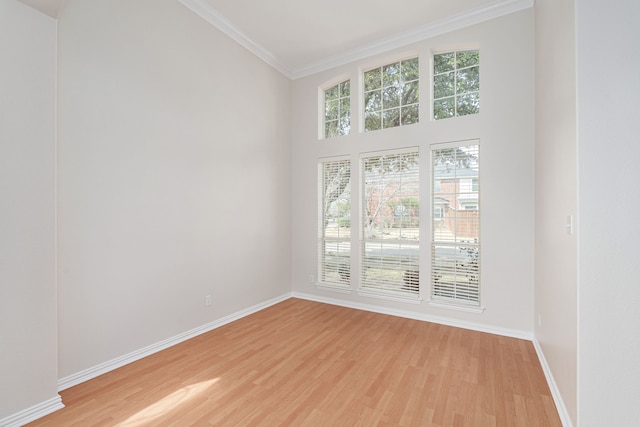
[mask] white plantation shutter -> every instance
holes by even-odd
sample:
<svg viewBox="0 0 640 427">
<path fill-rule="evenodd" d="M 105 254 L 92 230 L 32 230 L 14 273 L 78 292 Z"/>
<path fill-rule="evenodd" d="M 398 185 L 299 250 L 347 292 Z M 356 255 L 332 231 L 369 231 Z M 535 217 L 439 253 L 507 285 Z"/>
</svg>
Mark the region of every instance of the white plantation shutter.
<svg viewBox="0 0 640 427">
<path fill-rule="evenodd" d="M 479 146 L 477 141 L 471 142 L 467 141 L 463 143 L 447 144 L 436 144 L 432 146 L 432 209 L 439 215 L 432 215 L 431 282 L 431 299 L 476 306 L 480 304 L 480 232 L 479 189 Z"/>
<path fill-rule="evenodd" d="M 319 262 L 318 281 L 322 284 L 346 288 L 350 287 L 350 253 L 351 249 L 350 238 L 350 205 L 351 201 L 350 180 L 351 169 L 350 160 L 343 158 L 339 159 L 324 159 L 319 162 L 318 171 L 319 218 L 318 233 L 318 245 Z"/>
<path fill-rule="evenodd" d="M 417 150 L 408 152 L 393 152 L 371 153 L 362 156 L 362 237 L 361 290 L 381 294 L 394 294 L 402 296 L 417 297 L 419 292 L 419 156 Z"/>
</svg>

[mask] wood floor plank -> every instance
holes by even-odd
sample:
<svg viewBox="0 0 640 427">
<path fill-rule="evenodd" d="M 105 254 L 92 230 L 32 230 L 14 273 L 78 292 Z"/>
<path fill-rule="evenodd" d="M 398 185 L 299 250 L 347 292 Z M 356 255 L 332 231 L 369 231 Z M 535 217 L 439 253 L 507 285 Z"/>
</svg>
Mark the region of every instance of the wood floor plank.
<svg viewBox="0 0 640 427">
<path fill-rule="evenodd" d="M 435 426 L 505 426 L 534 425 L 555 427 L 561 424 L 533 345 L 526 341 L 397 317 L 356 310 L 296 299 L 291 299 L 61 392 L 65 408 L 35 422 L 29 426 L 181 426 Z"/>
</svg>

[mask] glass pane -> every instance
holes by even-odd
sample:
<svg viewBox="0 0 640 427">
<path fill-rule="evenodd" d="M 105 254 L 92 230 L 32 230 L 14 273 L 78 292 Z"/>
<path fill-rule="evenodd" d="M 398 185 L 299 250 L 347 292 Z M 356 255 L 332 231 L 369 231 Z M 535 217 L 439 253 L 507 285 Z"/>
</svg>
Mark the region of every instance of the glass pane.
<svg viewBox="0 0 640 427">
<path fill-rule="evenodd" d="M 433 151 L 434 170 L 433 168 L 434 179 L 440 180 L 441 193 L 446 194 L 450 194 L 458 192 L 460 188 L 467 184 L 467 188 L 472 188 L 473 181 L 478 175 L 478 153 L 477 146 L 441 149 Z"/>
<path fill-rule="evenodd" d="M 348 117 L 350 114 L 350 99 L 348 98 L 344 98 L 339 101 L 340 103 L 340 117 L 343 118 Z"/>
<path fill-rule="evenodd" d="M 434 77 L 434 98 L 437 99 L 455 95 L 454 87 L 454 83 L 455 79 L 453 72 L 448 73 L 440 75 Z"/>
<path fill-rule="evenodd" d="M 480 90 L 479 89 L 479 67 L 476 66 L 458 71 L 456 79 L 457 89 L 457 94 Z"/>
<path fill-rule="evenodd" d="M 348 135 L 350 131 L 350 117 L 347 117 L 339 119 L 338 124 L 338 131 L 340 135 Z"/>
<path fill-rule="evenodd" d="M 395 127 L 400 125 L 400 111 L 399 107 L 394 109 L 388 110 L 383 111 L 383 127 L 386 128 Z"/>
<path fill-rule="evenodd" d="M 381 91 L 373 91 L 365 93 L 365 113 L 370 112 L 379 112 L 382 108 L 382 100 Z"/>
<path fill-rule="evenodd" d="M 390 86 L 399 84 L 400 80 L 400 63 L 394 63 L 383 67 L 383 86 Z"/>
<path fill-rule="evenodd" d="M 326 224 L 326 228 L 325 237 L 344 239 L 349 239 L 350 235 L 350 199 L 341 197 L 328 205 L 328 216 Z M 347 184 L 345 195 L 349 196 L 348 182 Z"/>
<path fill-rule="evenodd" d="M 479 50 L 473 50 L 471 51 L 463 51 L 457 53 L 457 68 L 462 68 L 480 64 L 479 63 Z"/>
<path fill-rule="evenodd" d="M 454 51 L 449 53 L 439 54 L 434 55 L 434 74 L 438 74 L 454 70 L 455 62 L 455 55 Z"/>
<path fill-rule="evenodd" d="M 419 194 L 418 153 L 374 155 L 363 159 L 363 172 L 362 229 L 364 239 L 362 249 L 362 286 L 374 290 L 401 291 L 417 294 L 419 289 Z"/>
<path fill-rule="evenodd" d="M 365 116 L 365 131 L 368 131 L 381 129 L 382 120 L 381 119 L 381 113 L 379 112 L 374 112 L 370 113 L 366 113 Z"/>
<path fill-rule="evenodd" d="M 466 115 L 475 114 L 479 113 L 480 106 L 479 95 L 480 93 L 476 92 L 458 96 L 457 101 L 457 115 L 461 116 Z"/>
<path fill-rule="evenodd" d="M 398 107 L 400 104 L 400 95 L 399 91 L 397 87 L 387 87 L 383 89 L 383 102 L 384 108 L 389 108 Z"/>
<path fill-rule="evenodd" d="M 346 97 L 350 96 L 350 82 L 348 79 L 347 81 L 340 83 L 340 96 L 342 97 Z"/>
<path fill-rule="evenodd" d="M 415 82 L 406 83 L 403 88 L 402 97 L 402 105 L 414 104 L 418 102 L 419 96 L 419 85 L 418 81 L 413 81 Z"/>
<path fill-rule="evenodd" d="M 364 90 L 367 91 L 375 89 L 378 89 L 382 87 L 381 72 L 381 68 L 376 68 L 378 69 L 371 70 L 364 73 Z"/>
<path fill-rule="evenodd" d="M 337 99 L 339 95 L 339 92 L 338 85 L 337 85 L 330 88 L 325 91 L 325 100 L 327 101 Z"/>
<path fill-rule="evenodd" d="M 333 101 L 327 101 L 325 104 L 325 120 L 327 121 L 332 120 L 336 120 L 339 116 L 339 102 L 337 99 Z"/>
<path fill-rule="evenodd" d="M 439 149 L 432 151 L 432 166 L 434 186 L 439 182 L 439 191 L 433 193 L 432 202 L 434 209 L 432 220 L 433 243 L 432 250 L 432 296 L 443 297 L 476 305 L 479 303 L 479 229 L 478 158 L 479 150 L 477 145 Z"/>
<path fill-rule="evenodd" d="M 463 242 L 472 243 L 478 239 L 479 235 L 479 225 L 478 210 L 462 210 L 457 212 L 455 223 L 455 230 L 450 230 L 455 232 L 457 242 Z"/>
<path fill-rule="evenodd" d="M 325 138 L 330 138 L 338 135 L 338 122 L 339 121 L 336 120 L 332 121 L 327 121 L 325 124 Z"/>
<path fill-rule="evenodd" d="M 401 112 L 401 124 L 404 125 L 418 123 L 419 117 L 419 110 L 418 105 L 414 104 L 407 107 L 402 107 Z"/>
<path fill-rule="evenodd" d="M 402 78 L 404 82 L 408 81 L 417 80 L 419 77 L 419 62 L 417 57 L 413 59 L 401 62 L 402 74 Z"/>
<path fill-rule="evenodd" d="M 328 225 L 337 218 L 349 215 L 350 209 L 350 176 L 351 170 L 349 161 L 337 161 L 333 162 L 328 162 L 323 164 L 323 194 L 324 212 L 323 212 L 326 228 L 325 236 L 340 237 L 348 237 L 337 235 L 337 228 L 331 233 Z"/>
<path fill-rule="evenodd" d="M 434 119 L 442 119 L 446 118 L 453 117 L 455 113 L 455 109 L 454 98 L 446 98 L 434 101 Z"/>
</svg>

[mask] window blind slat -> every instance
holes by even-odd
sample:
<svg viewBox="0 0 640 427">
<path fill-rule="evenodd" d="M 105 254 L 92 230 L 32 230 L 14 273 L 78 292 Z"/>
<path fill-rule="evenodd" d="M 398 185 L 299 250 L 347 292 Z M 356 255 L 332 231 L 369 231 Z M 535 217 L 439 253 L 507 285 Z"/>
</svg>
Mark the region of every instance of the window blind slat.
<svg viewBox="0 0 640 427">
<path fill-rule="evenodd" d="M 350 200 L 351 196 L 350 187 L 351 166 L 349 159 L 325 159 L 319 163 L 318 190 L 319 207 L 318 244 L 318 278 L 321 283 L 345 287 L 349 287 L 350 275 L 351 244 L 350 239 L 351 232 L 350 219 Z"/>
<path fill-rule="evenodd" d="M 379 294 L 394 293 L 417 297 L 419 293 L 419 159 L 417 152 L 388 152 L 386 153 L 370 153 L 362 157 L 362 251 L 361 288 Z"/>
<path fill-rule="evenodd" d="M 433 145 L 432 150 L 432 207 L 438 207 L 438 216 L 432 217 L 431 278 L 431 295 L 433 299 L 449 301 L 463 304 L 480 305 L 479 268 L 480 242 L 479 185 L 479 145 L 464 143 L 456 145 Z"/>
</svg>

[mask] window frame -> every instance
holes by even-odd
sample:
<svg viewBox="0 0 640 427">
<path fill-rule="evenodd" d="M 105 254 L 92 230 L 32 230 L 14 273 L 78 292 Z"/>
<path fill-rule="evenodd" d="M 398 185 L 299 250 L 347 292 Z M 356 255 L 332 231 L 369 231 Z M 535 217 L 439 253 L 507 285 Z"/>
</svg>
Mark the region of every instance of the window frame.
<svg viewBox="0 0 640 427">
<path fill-rule="evenodd" d="M 365 229 L 367 221 L 365 204 L 367 203 L 366 187 L 367 183 L 365 163 L 365 159 L 397 155 L 415 155 L 414 171 L 410 174 L 414 175 L 416 188 L 414 192 L 419 207 L 420 193 L 420 186 L 422 178 L 422 166 L 420 162 L 420 148 L 416 146 L 399 149 L 360 153 L 360 187 L 359 193 L 360 203 L 360 225 L 359 229 L 360 251 L 360 263 L 359 267 L 360 279 L 357 292 L 360 295 L 388 300 L 416 303 L 421 303 L 421 290 L 419 278 L 420 272 L 420 226 L 417 227 L 418 238 L 414 240 L 406 239 L 381 239 L 367 238 Z M 367 259 L 367 243 L 380 244 L 381 257 L 379 265 L 383 271 L 386 267 L 391 270 L 402 271 L 401 280 L 385 283 L 366 280 L 366 271 L 373 265 L 371 261 Z M 384 249 L 384 245 L 390 246 L 397 245 L 400 255 L 397 263 L 392 265 L 382 257 L 382 251 L 390 249 Z M 416 268 L 409 270 L 403 270 L 402 250 L 412 248 L 415 255 L 415 261 L 410 261 L 409 266 Z M 414 217 L 419 221 L 419 214 Z M 388 268 L 398 266 L 399 268 Z"/>
<path fill-rule="evenodd" d="M 360 74 L 361 83 L 360 88 L 360 119 L 361 123 L 360 128 L 361 133 L 366 133 L 374 131 L 420 123 L 420 86 L 421 74 L 420 69 L 422 61 L 420 54 L 416 53 L 411 54 L 406 54 L 394 58 L 390 58 L 381 65 L 375 65 L 362 68 Z M 415 84 L 415 102 L 402 103 L 402 94 L 399 95 L 399 102 L 397 106 L 386 108 L 384 106 L 384 89 L 392 87 L 391 85 L 385 86 L 383 79 L 384 68 L 396 65 L 398 63 L 401 86 L 403 90 L 406 84 Z M 367 95 L 375 91 L 379 91 L 380 95 L 380 109 L 375 111 L 379 113 L 380 127 L 372 129 L 368 129 L 367 124 L 367 105 Z M 405 82 L 402 78 L 402 63 L 416 60 L 417 64 L 416 77 Z M 375 70 L 380 70 L 380 87 L 367 90 L 366 74 Z M 398 111 L 398 124 L 391 126 L 384 126 L 384 112 L 388 112 L 397 109 Z M 409 123 L 403 123 L 403 117 L 402 110 L 410 108 L 414 109 L 415 116 L 415 120 Z"/>
<path fill-rule="evenodd" d="M 325 176 L 326 170 L 325 165 L 348 165 L 348 182 L 341 193 L 337 195 L 335 202 L 344 192 L 349 187 L 348 201 L 350 206 L 353 200 L 353 191 L 352 187 L 353 167 L 350 156 L 336 156 L 334 157 L 318 158 L 318 166 L 317 183 L 318 193 L 317 236 L 318 240 L 317 269 L 317 280 L 315 285 L 350 294 L 352 274 L 351 263 L 353 248 L 351 243 L 353 231 L 350 224 L 349 233 L 343 236 L 339 235 L 340 227 L 338 223 L 338 237 L 327 236 L 327 227 L 324 222 L 328 221 L 327 214 L 328 208 L 325 208 L 327 190 L 326 185 L 327 181 Z M 327 268 L 328 264 L 325 260 L 327 243 L 335 245 L 339 253 L 344 246 L 348 246 L 347 255 L 343 261 L 338 258 L 343 255 L 335 254 L 336 260 L 329 266 L 336 269 L 337 280 L 327 280 Z M 351 221 L 351 209 L 349 209 L 349 221 Z"/>
<path fill-rule="evenodd" d="M 477 179 L 476 210 L 466 210 L 466 212 L 477 212 L 477 228 L 474 241 L 465 241 L 458 232 L 458 226 L 454 224 L 453 241 L 437 238 L 436 229 L 447 222 L 445 218 L 437 218 L 433 215 L 430 222 L 430 253 L 429 304 L 436 306 L 478 313 L 484 311 L 481 302 L 481 261 L 482 257 L 481 244 L 481 223 L 480 202 L 481 178 L 480 140 L 465 141 L 430 144 L 430 183 L 431 193 L 430 198 L 431 210 L 432 214 L 436 207 L 436 199 L 444 200 L 446 195 L 455 197 L 457 203 L 449 203 L 457 206 L 460 194 L 473 195 L 475 185 L 471 185 L 471 192 L 461 193 L 457 167 L 453 164 L 454 190 L 446 193 L 435 191 L 435 181 L 440 179 L 442 187 L 446 186 L 442 175 L 437 175 L 435 161 L 436 152 L 441 150 L 458 149 L 473 147 L 477 149 L 476 165 L 477 173 L 472 179 Z M 441 281 L 443 273 L 454 274 L 453 283 Z M 475 299 L 468 298 L 468 295 L 478 295 Z M 455 257 L 453 263 L 447 258 L 451 256 Z M 447 296 L 446 292 L 452 292 L 454 296 Z M 448 254 L 439 257 L 438 252 Z M 468 284 L 459 283 L 466 280 Z"/>
<path fill-rule="evenodd" d="M 431 65 L 430 69 L 431 81 L 430 91 L 431 99 L 430 105 L 431 113 L 431 120 L 436 121 L 453 118 L 480 114 L 480 75 L 481 71 L 480 50 L 477 46 L 452 50 L 432 51 L 431 56 Z M 435 57 L 439 55 L 453 54 L 457 58 L 458 54 L 465 52 L 478 52 L 478 63 L 470 66 L 458 68 L 458 63 L 456 58 L 454 61 L 454 68 L 448 71 L 454 74 L 453 91 L 453 95 L 436 98 L 436 78 L 446 73 L 436 73 L 435 67 L 436 63 Z M 458 92 L 457 76 L 458 70 L 467 70 L 477 66 L 478 68 L 478 90 L 470 91 Z M 475 113 L 458 114 L 458 97 L 471 94 L 477 94 L 478 109 Z M 454 115 L 445 117 L 436 117 L 436 101 L 451 98 L 453 101 Z"/>
<path fill-rule="evenodd" d="M 349 135 L 351 131 L 351 117 L 352 91 L 351 78 L 347 76 L 342 76 L 339 78 L 335 79 L 319 88 L 319 101 L 320 116 L 319 139 L 327 140 L 342 136 Z M 327 101 L 327 92 L 335 88 L 338 90 L 337 98 L 328 101 L 337 101 L 338 105 L 338 110 L 336 119 L 329 120 L 338 124 L 337 128 L 338 132 L 334 135 L 327 135 Z M 340 121 L 346 118 L 348 123 L 346 132 L 340 132 Z M 346 95 L 342 95 L 342 86 L 346 83 L 350 92 Z M 346 106 L 342 105 L 345 100 L 349 104 Z"/>
</svg>

